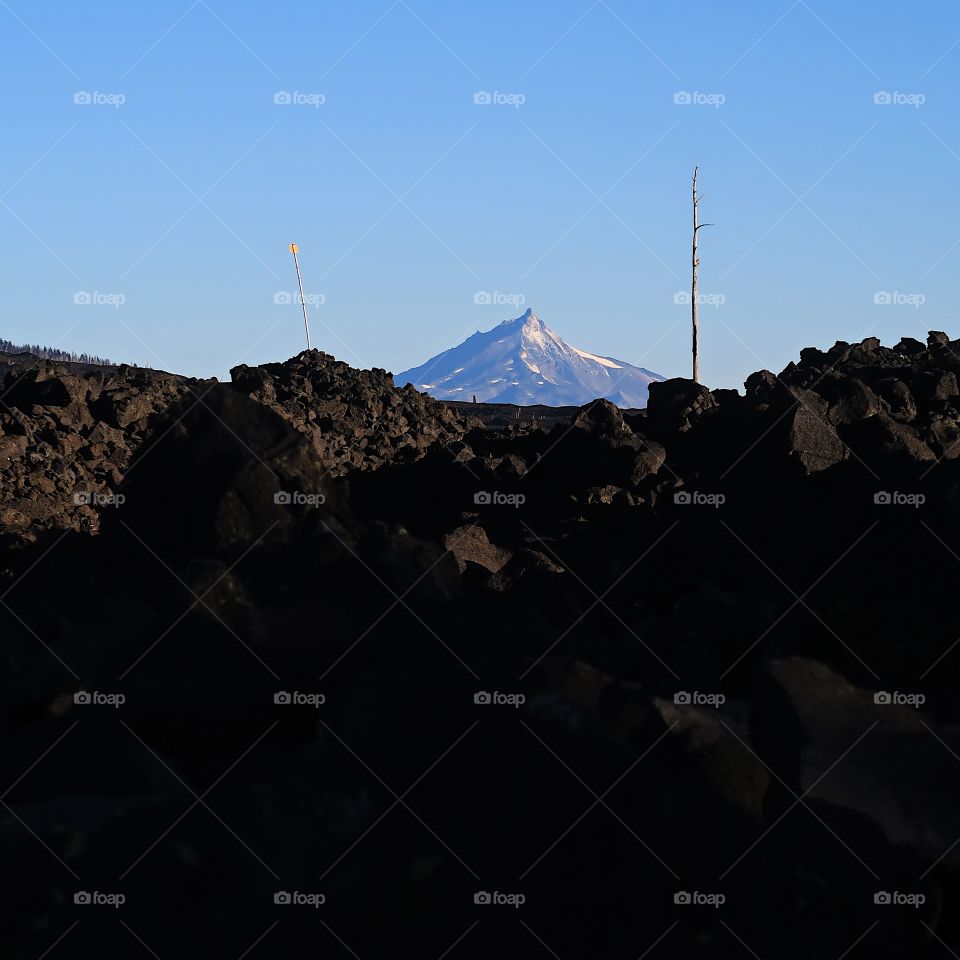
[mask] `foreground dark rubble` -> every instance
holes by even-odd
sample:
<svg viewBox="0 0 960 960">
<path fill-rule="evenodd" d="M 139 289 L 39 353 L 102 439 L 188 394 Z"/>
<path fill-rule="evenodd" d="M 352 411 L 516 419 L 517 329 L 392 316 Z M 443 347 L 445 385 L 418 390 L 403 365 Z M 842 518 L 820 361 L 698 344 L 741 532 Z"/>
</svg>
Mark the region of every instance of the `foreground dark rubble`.
<svg viewBox="0 0 960 960">
<path fill-rule="evenodd" d="M 84 371 L 45 362 L 11 367 L 1 396 L 3 729 L 0 833 L 10 885 L 0 940 L 9 957 L 116 955 L 205 956 L 280 955 L 478 957 L 503 949 L 517 955 L 775 957 L 937 957 L 958 949 L 960 742 L 958 627 L 960 343 L 935 333 L 885 349 L 876 340 L 806 351 L 782 373 L 753 373 L 742 395 L 676 379 L 652 385 L 648 410 L 623 412 L 600 400 L 556 424 L 525 420 L 485 430 L 472 417 L 316 352 L 259 368 L 238 367 L 228 385 L 139 370 Z M 77 891 L 124 895 L 121 908 L 73 903 Z M 323 906 L 274 903 L 279 892 L 325 895 Z M 523 905 L 474 903 L 479 892 L 524 896 Z M 103 497 L 77 505 L 77 489 Z"/>
</svg>

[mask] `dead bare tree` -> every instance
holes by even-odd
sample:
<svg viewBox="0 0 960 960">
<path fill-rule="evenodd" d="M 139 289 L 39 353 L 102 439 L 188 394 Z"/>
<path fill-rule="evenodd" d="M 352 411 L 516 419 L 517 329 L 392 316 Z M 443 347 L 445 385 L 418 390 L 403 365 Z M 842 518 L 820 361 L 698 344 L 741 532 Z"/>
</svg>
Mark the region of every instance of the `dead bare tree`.
<svg viewBox="0 0 960 960">
<path fill-rule="evenodd" d="M 693 176 L 692 194 L 693 206 L 692 266 L 691 304 L 692 332 L 693 380 L 700 383 L 699 329 L 698 322 L 698 231 L 703 227 L 711 226 L 713 224 L 700 224 L 698 214 L 699 204 L 704 197 L 697 192 L 697 181 L 699 166 L 696 164 Z"/>
</svg>

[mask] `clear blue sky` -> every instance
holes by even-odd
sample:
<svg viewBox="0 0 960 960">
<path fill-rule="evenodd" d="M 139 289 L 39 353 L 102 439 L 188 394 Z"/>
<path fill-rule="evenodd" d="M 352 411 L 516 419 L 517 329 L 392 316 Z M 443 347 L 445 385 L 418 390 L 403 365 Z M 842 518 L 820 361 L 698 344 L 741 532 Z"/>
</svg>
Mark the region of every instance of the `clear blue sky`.
<svg viewBox="0 0 960 960">
<path fill-rule="evenodd" d="M 311 307 L 315 344 L 356 365 L 404 369 L 530 306 L 570 343 L 675 376 L 689 372 L 688 306 L 673 301 L 687 287 L 689 270 L 689 176 L 699 160 L 705 218 L 718 224 L 702 234 L 701 291 L 722 303 L 702 307 L 703 377 L 714 386 L 737 386 L 756 367 L 782 368 L 803 346 L 876 335 L 886 342 L 936 329 L 957 331 L 955 289 L 960 257 L 957 181 L 960 174 L 960 5 L 942 0 L 913 4 L 770 0 L 668 3 L 393 0 L 269 4 L 218 0 L 31 4 L 0 0 L 0 124 L 0 259 L 3 281 L 1 337 L 83 350 L 196 375 L 223 375 L 235 363 L 284 359 L 302 348 L 302 325 L 296 304 L 274 304 L 276 294 L 295 289 L 288 243 L 298 241 Z M 474 103 L 480 91 L 515 96 L 524 102 Z M 474 303 L 481 292 L 503 295 L 500 303 Z M 897 293 L 901 302 L 875 304 L 879 292 Z M 875 104 L 879 91 L 901 94 L 893 103 Z M 704 102 L 677 105 L 682 90 Z M 274 103 L 282 90 L 301 102 Z"/>
</svg>

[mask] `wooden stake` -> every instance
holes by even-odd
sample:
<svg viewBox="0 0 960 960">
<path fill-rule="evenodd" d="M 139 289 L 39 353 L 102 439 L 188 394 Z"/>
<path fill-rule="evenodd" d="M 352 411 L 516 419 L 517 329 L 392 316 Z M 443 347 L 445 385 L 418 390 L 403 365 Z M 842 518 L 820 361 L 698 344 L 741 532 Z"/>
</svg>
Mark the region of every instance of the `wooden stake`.
<svg viewBox="0 0 960 960">
<path fill-rule="evenodd" d="M 298 245 L 291 242 L 290 247 L 294 259 L 298 282 L 301 299 L 306 337 L 307 349 L 311 351 L 311 339 L 304 293 L 300 268 L 298 258 Z"/>
</svg>

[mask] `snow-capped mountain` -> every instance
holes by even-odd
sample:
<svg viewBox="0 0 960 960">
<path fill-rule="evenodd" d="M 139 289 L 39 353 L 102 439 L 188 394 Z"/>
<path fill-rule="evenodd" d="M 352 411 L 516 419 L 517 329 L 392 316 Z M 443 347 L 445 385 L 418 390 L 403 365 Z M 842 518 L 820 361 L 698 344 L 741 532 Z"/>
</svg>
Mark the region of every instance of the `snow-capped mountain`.
<svg viewBox="0 0 960 960">
<path fill-rule="evenodd" d="M 417 389 L 439 399 L 507 403 L 522 405 L 542 404 L 554 406 L 581 405 L 601 396 L 624 408 L 646 407 L 649 382 L 665 379 L 658 374 L 613 358 L 596 355 L 570 346 L 529 309 L 522 317 L 503 322 L 489 331 L 476 333 L 459 345 L 441 353 L 419 366 L 395 375 L 394 380 L 399 387 L 411 383 Z"/>
</svg>

